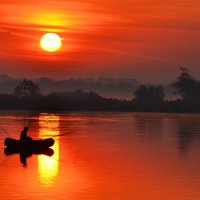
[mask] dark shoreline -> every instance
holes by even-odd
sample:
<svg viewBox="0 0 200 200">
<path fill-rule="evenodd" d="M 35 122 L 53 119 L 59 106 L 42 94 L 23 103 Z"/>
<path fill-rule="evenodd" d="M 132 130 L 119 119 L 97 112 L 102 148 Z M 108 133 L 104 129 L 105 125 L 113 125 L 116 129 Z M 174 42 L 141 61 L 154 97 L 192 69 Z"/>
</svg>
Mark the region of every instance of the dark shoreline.
<svg viewBox="0 0 200 200">
<path fill-rule="evenodd" d="M 145 84 L 140 85 L 133 94 L 133 99 L 130 100 L 113 98 L 108 98 L 101 96 L 97 93 L 91 91 L 89 92 L 85 92 L 81 90 L 77 90 L 72 92 L 55 92 L 47 94 L 47 95 L 40 93 L 40 87 L 31 80 L 24 79 L 17 85 L 12 94 L 4 94 L 0 93 L 0 110 L 23 110 L 56 111 L 74 111 L 117 112 L 141 112 L 174 113 L 200 113 L 200 81 L 192 77 L 188 69 L 184 68 L 180 68 L 180 74 L 172 85 L 176 92 L 176 95 L 170 100 L 166 97 L 163 85 Z"/>
<path fill-rule="evenodd" d="M 111 99 L 103 97 L 95 93 L 91 92 L 89 93 L 80 93 L 84 96 L 73 97 L 67 96 L 58 93 L 46 95 L 38 95 L 27 97 L 18 97 L 14 95 L 10 94 L 0 94 L 0 110 L 19 110 L 46 111 L 77 111 L 110 112 L 141 112 L 172 113 L 200 113 L 200 102 L 188 102 L 183 100 L 165 101 L 157 102 L 151 101 L 145 100 L 147 101 L 126 100 L 116 99 Z"/>
</svg>

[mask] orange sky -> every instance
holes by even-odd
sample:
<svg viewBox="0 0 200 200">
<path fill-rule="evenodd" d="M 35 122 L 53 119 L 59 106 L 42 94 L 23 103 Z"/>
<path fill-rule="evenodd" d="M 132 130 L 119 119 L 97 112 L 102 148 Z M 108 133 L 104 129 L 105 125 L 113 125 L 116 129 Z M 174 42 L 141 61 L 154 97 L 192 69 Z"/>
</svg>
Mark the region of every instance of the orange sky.
<svg viewBox="0 0 200 200">
<path fill-rule="evenodd" d="M 0 66 L 0 73 L 6 73 L 10 75 L 20 77 L 24 76 L 31 77 L 45 76 L 57 78 L 65 78 L 81 76 L 88 77 L 108 76 L 136 78 L 143 81 L 160 82 L 168 82 L 174 79 L 178 73 L 177 69 L 181 66 L 188 67 L 197 78 L 200 78 L 200 61 L 199 57 L 200 53 L 200 4 L 199 0 L 119 0 L 112 1 L 102 0 L 75 0 L 71 1 L 61 0 L 43 0 L 39 1 L 27 0 L 1 0 L 0 5 L 0 57 L 1 61 Z M 40 37 L 46 32 L 55 32 L 61 36 L 63 45 L 60 51 L 55 53 L 49 53 L 45 52 L 40 48 L 39 43 Z"/>
</svg>

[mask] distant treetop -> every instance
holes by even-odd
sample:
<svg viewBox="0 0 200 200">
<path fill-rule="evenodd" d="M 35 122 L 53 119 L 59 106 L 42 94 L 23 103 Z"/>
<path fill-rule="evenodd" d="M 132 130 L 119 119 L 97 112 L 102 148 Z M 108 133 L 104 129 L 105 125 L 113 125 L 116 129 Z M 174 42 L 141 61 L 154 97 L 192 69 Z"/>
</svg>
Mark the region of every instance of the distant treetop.
<svg viewBox="0 0 200 200">
<path fill-rule="evenodd" d="M 15 87 L 14 91 L 14 95 L 20 97 L 28 97 L 38 95 L 40 94 L 40 90 L 38 85 L 33 82 L 32 80 L 24 79 L 23 81 L 19 82 L 17 86 Z"/>
</svg>

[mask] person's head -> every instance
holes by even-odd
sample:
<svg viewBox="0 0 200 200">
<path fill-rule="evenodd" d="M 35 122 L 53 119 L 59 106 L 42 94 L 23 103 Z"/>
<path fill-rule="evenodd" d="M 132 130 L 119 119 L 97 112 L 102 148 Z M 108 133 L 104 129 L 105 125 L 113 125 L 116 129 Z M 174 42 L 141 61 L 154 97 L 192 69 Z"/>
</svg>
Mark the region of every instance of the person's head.
<svg viewBox="0 0 200 200">
<path fill-rule="evenodd" d="M 24 128 L 25 131 L 28 131 L 28 127 L 26 125 Z"/>
</svg>

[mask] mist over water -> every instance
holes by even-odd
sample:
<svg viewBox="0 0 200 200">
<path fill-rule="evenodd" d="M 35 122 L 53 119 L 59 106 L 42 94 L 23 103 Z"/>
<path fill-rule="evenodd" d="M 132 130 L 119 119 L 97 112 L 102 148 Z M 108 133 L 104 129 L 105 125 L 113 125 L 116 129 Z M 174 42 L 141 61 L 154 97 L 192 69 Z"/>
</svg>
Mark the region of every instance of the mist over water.
<svg viewBox="0 0 200 200">
<path fill-rule="evenodd" d="M 180 114 L 115 113 L 87 112 L 57 113 L 47 113 L 8 111 L 0 111 L 0 136 L 1 140 L 0 145 L 0 199 L 14 200 L 28 199 L 42 199 L 46 200 L 53 199 L 61 200 L 68 199 L 81 200 L 85 199 L 90 200 L 108 200 L 112 199 L 119 200 L 123 199 L 128 200 L 136 199 L 143 200 L 175 200 L 179 199 L 190 200 L 198 200 L 200 197 L 200 193 L 199 189 L 200 185 L 200 162 L 199 158 L 200 146 L 200 115 Z M 23 126 L 29 126 L 29 135 L 33 138 L 39 138 L 54 137 L 55 143 L 53 147 L 54 153 L 52 156 L 42 155 L 33 155 L 26 159 L 27 164 L 26 168 L 20 161 L 20 155 L 16 154 L 8 156 L 4 154 L 4 148 L 3 139 L 9 135 L 14 138 L 18 138 Z"/>
</svg>

